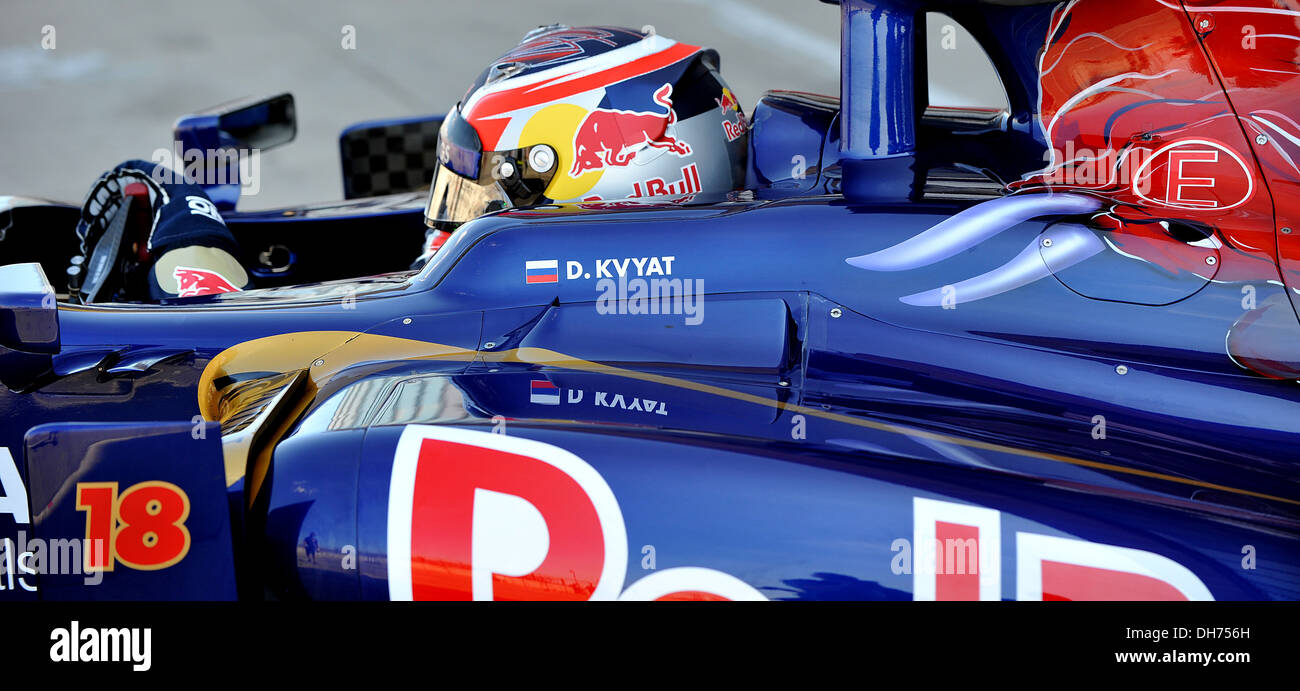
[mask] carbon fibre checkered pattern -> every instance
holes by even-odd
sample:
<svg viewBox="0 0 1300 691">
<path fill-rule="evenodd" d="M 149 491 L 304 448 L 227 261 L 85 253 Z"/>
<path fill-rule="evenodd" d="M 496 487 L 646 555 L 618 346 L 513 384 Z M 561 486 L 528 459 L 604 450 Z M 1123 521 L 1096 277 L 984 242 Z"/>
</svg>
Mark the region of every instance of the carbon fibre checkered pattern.
<svg viewBox="0 0 1300 691">
<path fill-rule="evenodd" d="M 344 133 L 340 138 L 341 163 L 345 198 L 349 199 L 413 191 L 427 186 L 432 178 L 437 162 L 437 141 L 442 119 L 432 119 L 359 128 Z"/>
</svg>

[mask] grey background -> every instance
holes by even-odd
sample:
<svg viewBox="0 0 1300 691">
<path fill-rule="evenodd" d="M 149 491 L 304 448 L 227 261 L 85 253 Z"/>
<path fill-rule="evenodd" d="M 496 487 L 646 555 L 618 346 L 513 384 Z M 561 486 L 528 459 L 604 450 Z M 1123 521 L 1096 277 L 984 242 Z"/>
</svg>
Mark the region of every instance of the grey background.
<svg viewBox="0 0 1300 691">
<path fill-rule="evenodd" d="M 337 133 L 355 121 L 447 111 L 490 60 L 514 46 L 527 29 L 549 23 L 653 26 L 660 35 L 719 50 L 725 78 L 748 112 L 763 90 L 778 88 L 837 94 L 839 87 L 839 9 L 813 0 L 504 0 L 364 3 L 357 0 L 224 0 L 217 2 L 127 0 L 112 3 L 83 0 L 0 1 L 0 192 L 79 202 L 99 173 L 127 158 L 149 158 L 155 149 L 170 146 L 172 124 L 183 114 L 240 97 L 292 91 L 298 104 L 298 139 L 261 157 L 261 193 L 240 203 L 242 210 L 340 198 Z M 938 26 L 930 21 L 933 97 L 953 105 L 988 100 L 989 85 L 966 54 L 974 42 L 959 31 L 957 48 L 935 55 Z M 355 27 L 356 50 L 342 48 L 344 25 Z M 46 26 L 54 28 L 54 50 L 41 48 Z"/>
</svg>

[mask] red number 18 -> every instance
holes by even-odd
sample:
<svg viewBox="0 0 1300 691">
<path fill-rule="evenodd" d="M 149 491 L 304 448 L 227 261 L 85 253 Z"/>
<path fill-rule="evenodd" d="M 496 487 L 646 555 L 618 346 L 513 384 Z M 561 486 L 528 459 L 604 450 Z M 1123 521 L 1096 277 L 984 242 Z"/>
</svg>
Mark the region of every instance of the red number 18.
<svg viewBox="0 0 1300 691">
<path fill-rule="evenodd" d="M 190 546 L 190 534 L 184 524 L 191 510 L 187 495 L 176 485 L 160 481 L 150 481 L 132 485 L 119 495 L 117 483 L 77 483 L 77 511 L 86 511 L 85 571 L 112 571 L 116 562 L 137 570 L 157 570 L 172 566 L 184 558 Z"/>
</svg>

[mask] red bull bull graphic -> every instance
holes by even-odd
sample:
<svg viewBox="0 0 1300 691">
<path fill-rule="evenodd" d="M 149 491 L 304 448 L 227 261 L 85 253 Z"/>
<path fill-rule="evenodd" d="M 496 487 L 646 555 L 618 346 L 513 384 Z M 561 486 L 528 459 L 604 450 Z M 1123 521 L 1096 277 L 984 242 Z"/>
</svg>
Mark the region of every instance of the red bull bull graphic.
<svg viewBox="0 0 1300 691">
<path fill-rule="evenodd" d="M 221 274 L 210 270 L 181 266 L 177 266 L 172 273 L 177 282 L 178 297 L 189 297 L 234 292 L 240 292 L 239 288 L 235 286 Z"/>
<path fill-rule="evenodd" d="M 729 112 L 733 111 L 739 113 L 740 111 L 740 105 L 738 100 L 730 89 L 722 86 L 721 95 L 714 101 L 719 105 L 721 112 L 725 115 Z"/>
<path fill-rule="evenodd" d="M 664 84 L 653 96 L 654 102 L 666 108 L 664 113 L 628 111 L 598 108 L 591 111 L 579 126 L 573 140 L 574 163 L 569 172 L 570 176 L 577 177 L 589 171 L 629 165 L 640 150 L 647 146 L 665 150 L 679 156 L 688 156 L 691 152 L 690 145 L 668 134 L 668 128 L 677 122 L 671 99 L 672 84 Z"/>
</svg>

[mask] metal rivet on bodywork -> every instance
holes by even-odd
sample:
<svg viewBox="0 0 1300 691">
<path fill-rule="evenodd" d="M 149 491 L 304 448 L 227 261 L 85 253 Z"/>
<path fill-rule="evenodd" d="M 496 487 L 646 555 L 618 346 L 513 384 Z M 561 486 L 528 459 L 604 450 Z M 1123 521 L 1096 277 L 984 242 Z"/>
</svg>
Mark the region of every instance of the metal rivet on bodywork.
<svg viewBox="0 0 1300 691">
<path fill-rule="evenodd" d="M 1205 259 L 1205 263 L 1208 265 L 1216 265 L 1217 261 L 1216 257 L 1212 256 L 1207 256 Z"/>
<path fill-rule="evenodd" d="M 1044 238 L 1040 244 L 1044 247 L 1051 247 L 1053 243 L 1052 238 Z"/>
<path fill-rule="evenodd" d="M 1269 140 L 1267 136 L 1263 134 L 1258 134 L 1255 141 L 1259 145 L 1263 145 L 1267 144 Z"/>
<path fill-rule="evenodd" d="M 323 366 L 324 362 L 324 360 L 322 359 L 318 359 L 313 362 L 313 366 L 320 367 L 318 366 Z"/>
<path fill-rule="evenodd" d="M 1116 373 L 1120 375 L 1124 375 L 1128 373 L 1128 369 L 1126 365 L 1118 365 L 1115 369 Z"/>
<path fill-rule="evenodd" d="M 781 380 L 780 382 L 779 380 L 779 385 L 783 387 L 789 386 L 789 381 L 785 380 Z"/>
<path fill-rule="evenodd" d="M 412 319 L 410 318 L 404 318 L 402 322 L 404 325 L 408 325 L 412 323 Z"/>
<path fill-rule="evenodd" d="M 835 307 L 830 310 L 830 316 L 833 318 L 840 318 L 843 313 L 839 307 Z"/>
<path fill-rule="evenodd" d="M 1283 227 L 1279 229 L 1282 234 L 1290 234 L 1293 230 L 1289 227 Z"/>
<path fill-rule="evenodd" d="M 495 342 L 488 342 L 484 344 L 484 349 L 487 350 L 493 349 L 496 345 Z"/>
</svg>

